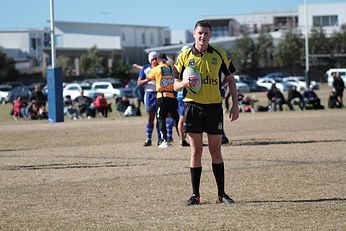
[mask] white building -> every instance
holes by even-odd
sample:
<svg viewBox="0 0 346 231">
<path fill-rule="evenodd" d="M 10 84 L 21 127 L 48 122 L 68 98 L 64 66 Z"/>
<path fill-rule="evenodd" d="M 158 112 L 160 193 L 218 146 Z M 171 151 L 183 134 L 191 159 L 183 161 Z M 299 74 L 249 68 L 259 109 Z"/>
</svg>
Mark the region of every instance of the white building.
<svg viewBox="0 0 346 231">
<path fill-rule="evenodd" d="M 167 27 L 150 26 L 114 24 L 96 23 L 71 22 L 55 21 L 56 47 L 56 56 L 66 56 L 73 60 L 76 75 L 80 74 L 79 60 L 81 55 L 94 46 L 96 46 L 100 54 L 104 59 L 104 67 L 111 67 L 114 61 L 121 60 L 129 64 L 136 63 L 142 64 L 147 62 L 147 55 L 143 50 L 149 47 L 156 47 L 161 46 L 170 41 L 170 33 L 167 33 Z M 50 34 L 43 30 L 28 30 L 18 31 L 0 31 L 0 46 L 6 54 L 16 60 L 18 67 L 25 61 L 26 63 L 25 68 L 18 68 L 22 72 L 26 69 L 32 70 L 36 69 L 40 71 L 44 70 L 50 63 Z"/>
<path fill-rule="evenodd" d="M 167 39 L 165 37 L 165 27 L 150 26 L 132 25 L 94 23 L 72 22 L 66 22 L 59 21 L 55 22 L 56 32 L 56 46 L 57 56 L 62 55 L 73 58 L 76 70 L 76 75 L 79 75 L 79 60 L 82 53 L 94 46 L 96 46 L 100 53 L 100 55 L 104 57 L 104 66 L 111 67 L 113 62 L 120 59 L 129 64 L 136 63 L 147 63 L 147 58 L 144 49 L 149 47 L 162 46 Z"/>
<path fill-rule="evenodd" d="M 16 67 L 20 72 L 25 73 L 31 74 L 35 72 L 40 72 L 41 70 L 40 66 L 43 64 L 44 34 L 46 32 L 43 30 L 38 30 L 28 29 L 25 30 L 0 31 L 0 48 L 8 57 L 13 58 L 16 62 Z"/>
<path fill-rule="evenodd" d="M 252 12 L 248 14 L 244 14 L 207 16 L 203 18 L 212 24 L 213 35 L 211 43 L 223 47 L 227 49 L 231 48 L 235 38 L 239 36 L 243 33 L 249 33 L 251 37 L 255 37 L 262 29 L 272 34 L 275 41 L 279 40 L 287 29 L 296 29 L 305 35 L 305 5 L 303 4 L 294 9 L 283 10 L 261 11 Z M 308 14 L 308 25 L 310 29 L 313 26 L 322 26 L 324 32 L 328 35 L 336 31 L 339 31 L 342 25 L 346 25 L 346 3 L 323 3 L 319 4 L 307 4 Z M 149 52 L 152 50 L 162 51 L 171 54 L 177 53 L 183 44 L 179 46 L 175 45 L 169 46 L 148 48 L 145 52 Z M 192 43 L 188 43 L 187 45 L 192 45 Z"/>
<path fill-rule="evenodd" d="M 325 33 L 329 35 L 336 31 L 339 31 L 341 26 L 346 24 L 346 3 L 327 3 L 323 4 L 308 4 L 307 13 L 308 24 L 308 28 L 317 27 L 322 27 Z M 306 23 L 305 16 L 305 5 L 299 5 L 298 8 L 299 24 L 298 26 L 305 35 L 305 27 Z"/>
</svg>

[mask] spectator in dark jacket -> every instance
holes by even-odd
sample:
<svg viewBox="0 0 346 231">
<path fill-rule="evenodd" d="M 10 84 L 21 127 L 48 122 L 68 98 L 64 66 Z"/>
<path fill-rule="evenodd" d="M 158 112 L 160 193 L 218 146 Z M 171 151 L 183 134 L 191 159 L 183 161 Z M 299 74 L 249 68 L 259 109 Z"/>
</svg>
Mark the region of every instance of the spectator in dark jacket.
<svg viewBox="0 0 346 231">
<path fill-rule="evenodd" d="M 37 107 L 43 110 L 45 109 L 46 103 L 47 100 L 45 95 L 43 93 L 41 89 L 40 85 L 35 85 L 35 88 L 31 95 L 30 100 L 31 102 L 35 101 L 37 105 Z"/>
<path fill-rule="evenodd" d="M 305 91 L 303 95 L 307 110 L 308 109 L 324 109 L 324 107 L 325 106 L 321 105 L 321 101 L 319 97 L 317 95 L 313 89 L 313 86 L 309 86 L 309 89 Z"/>
<path fill-rule="evenodd" d="M 267 97 L 269 101 L 270 105 L 270 111 L 275 111 L 277 110 L 277 106 L 279 106 L 279 110 L 281 111 L 283 110 L 283 106 L 284 104 L 288 104 L 284 96 L 281 92 L 276 86 L 276 84 L 272 84 L 272 85 L 271 89 L 267 92 Z"/>
<path fill-rule="evenodd" d="M 341 77 L 339 72 L 336 72 L 334 77 L 333 86 L 336 92 L 335 93 L 338 100 L 341 104 L 341 108 L 343 105 L 343 93 L 345 86 L 345 84 L 342 78 Z"/>
<path fill-rule="evenodd" d="M 84 95 L 84 91 L 82 90 L 80 96 L 76 97 L 74 101 L 78 107 L 80 115 L 81 115 L 85 113 L 87 117 L 88 118 L 95 117 L 95 110 L 92 99 Z"/>
<path fill-rule="evenodd" d="M 303 110 L 305 106 L 305 102 L 303 97 L 301 93 L 298 91 L 296 86 L 293 86 L 293 87 L 289 89 L 288 94 L 288 99 L 287 99 L 290 110 L 294 110 L 294 105 L 298 105 L 301 110 Z"/>
</svg>

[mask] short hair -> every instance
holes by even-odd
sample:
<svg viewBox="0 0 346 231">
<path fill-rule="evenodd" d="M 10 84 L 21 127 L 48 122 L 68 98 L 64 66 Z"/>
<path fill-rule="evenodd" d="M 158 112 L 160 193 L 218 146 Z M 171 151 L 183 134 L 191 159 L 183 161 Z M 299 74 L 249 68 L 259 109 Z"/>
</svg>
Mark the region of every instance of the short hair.
<svg viewBox="0 0 346 231">
<path fill-rule="evenodd" d="M 206 27 L 210 29 L 211 32 L 212 30 L 212 28 L 210 22 L 206 20 L 200 20 L 196 22 L 194 29 L 195 29 L 199 26 L 202 27 Z"/>
</svg>

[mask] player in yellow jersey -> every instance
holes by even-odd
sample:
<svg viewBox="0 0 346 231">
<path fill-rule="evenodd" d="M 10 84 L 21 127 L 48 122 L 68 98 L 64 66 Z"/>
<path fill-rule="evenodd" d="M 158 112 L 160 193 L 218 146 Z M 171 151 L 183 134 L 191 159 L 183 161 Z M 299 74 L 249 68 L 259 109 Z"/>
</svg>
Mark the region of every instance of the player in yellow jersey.
<svg viewBox="0 0 346 231">
<path fill-rule="evenodd" d="M 212 159 L 212 167 L 218 189 L 218 198 L 217 202 L 229 204 L 235 202 L 225 193 L 224 186 L 224 165 L 221 150 L 221 136 L 223 129 L 223 116 L 221 87 L 224 82 L 227 82 L 231 92 L 232 103 L 232 107 L 229 114 L 231 121 L 237 120 L 239 116 L 239 112 L 236 87 L 232 73 L 236 70 L 232 63 L 227 57 L 225 52 L 221 49 L 211 46 L 209 43 L 212 33 L 212 28 L 208 21 L 201 20 L 196 23 L 193 34 L 195 41 L 192 47 L 179 54 L 175 67 L 174 76 L 176 79 L 174 85 L 174 90 L 178 91 L 191 85 L 196 81 L 196 77 L 192 76 L 187 80 L 182 80 L 182 74 L 186 66 L 191 66 L 198 70 L 201 77 L 202 85 L 201 89 L 198 93 L 186 92 L 184 100 L 185 104 L 185 115 L 184 128 L 188 135 L 190 143 L 190 149 L 191 155 L 190 166 L 191 180 L 193 193 L 191 197 L 187 202 L 187 205 L 194 205 L 200 203 L 200 194 L 199 189 L 202 170 L 202 165 L 201 161 L 203 148 L 203 132 L 207 133 L 208 141 L 208 146 Z M 221 71 L 225 76 L 225 80 L 221 84 Z"/>
<path fill-rule="evenodd" d="M 153 67 L 149 74 L 146 77 L 146 81 L 141 81 L 141 84 L 145 84 L 150 81 L 155 80 L 156 84 L 157 100 L 157 115 L 161 136 L 163 140 L 159 146 L 161 148 L 165 148 L 169 145 L 167 137 L 166 119 L 169 113 L 174 121 L 176 128 L 178 123 L 179 118 L 178 109 L 178 104 L 173 87 L 174 86 L 173 69 L 172 65 L 167 64 L 167 58 L 165 54 L 160 54 L 158 57 L 158 62 L 159 64 L 155 67 Z"/>
</svg>

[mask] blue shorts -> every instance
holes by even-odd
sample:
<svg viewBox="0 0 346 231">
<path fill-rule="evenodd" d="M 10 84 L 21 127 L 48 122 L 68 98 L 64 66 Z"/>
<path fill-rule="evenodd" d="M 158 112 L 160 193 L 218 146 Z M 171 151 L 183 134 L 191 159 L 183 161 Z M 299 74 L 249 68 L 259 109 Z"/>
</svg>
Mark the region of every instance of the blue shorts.
<svg viewBox="0 0 346 231">
<path fill-rule="evenodd" d="M 179 116 L 184 116 L 184 103 L 182 98 L 177 98 L 178 102 L 178 108 Z"/>
<path fill-rule="evenodd" d="M 157 99 L 156 97 L 157 93 L 155 92 L 145 92 L 144 99 L 144 103 L 146 112 L 156 112 L 157 108 Z"/>
</svg>

